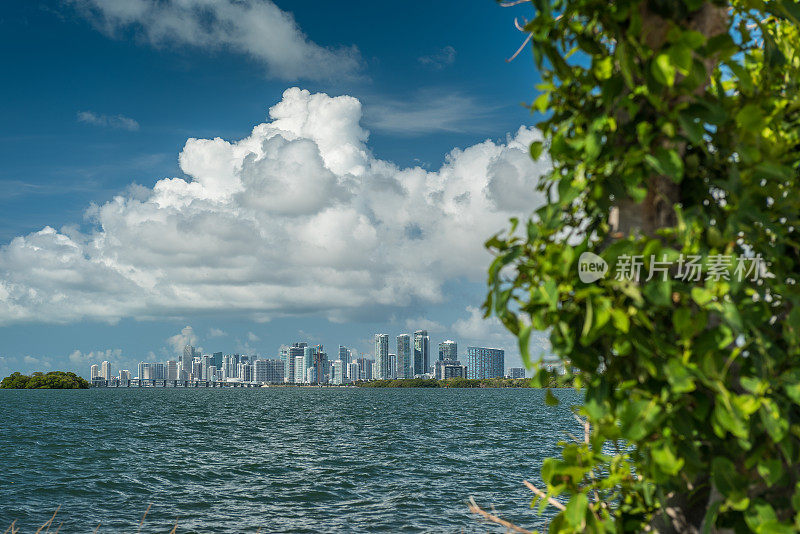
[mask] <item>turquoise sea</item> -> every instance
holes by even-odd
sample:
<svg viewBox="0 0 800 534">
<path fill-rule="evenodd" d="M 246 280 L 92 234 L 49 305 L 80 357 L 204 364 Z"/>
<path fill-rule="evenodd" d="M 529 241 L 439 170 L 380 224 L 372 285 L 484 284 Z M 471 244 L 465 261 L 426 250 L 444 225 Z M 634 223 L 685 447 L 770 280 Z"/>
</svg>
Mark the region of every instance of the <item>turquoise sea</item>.
<svg viewBox="0 0 800 534">
<path fill-rule="evenodd" d="M 465 501 L 471 496 L 483 507 L 527 528 L 542 526 L 546 518 L 530 508 L 531 494 L 522 484 L 523 479 L 537 481 L 542 458 L 557 453 L 556 442 L 580 431 L 568 408 L 580 401 L 577 391 L 555 390 L 562 403 L 556 407 L 545 406 L 542 389 L 408 389 L 340 388 L 180 389 L 131 388 L 72 391 L 0 390 L 3 414 L 0 424 L 0 445 L 3 455 L 0 482 L 0 533 L 16 519 L 21 534 L 33 533 L 61 506 L 51 534 L 63 520 L 59 533 L 92 532 L 100 522 L 99 533 L 136 532 L 144 511 L 152 504 L 140 532 L 170 532 L 177 519 L 179 532 L 471 532 L 493 530 L 469 512 Z"/>
</svg>

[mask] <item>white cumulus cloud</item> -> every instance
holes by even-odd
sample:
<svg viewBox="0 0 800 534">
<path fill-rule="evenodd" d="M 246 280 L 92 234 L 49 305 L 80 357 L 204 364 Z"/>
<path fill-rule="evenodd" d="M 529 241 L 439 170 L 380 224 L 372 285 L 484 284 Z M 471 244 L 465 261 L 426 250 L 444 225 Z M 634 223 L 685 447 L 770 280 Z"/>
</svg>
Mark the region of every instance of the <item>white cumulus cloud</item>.
<svg viewBox="0 0 800 534">
<path fill-rule="evenodd" d="M 188 345 L 196 346 L 198 342 L 198 338 L 191 326 L 187 325 L 177 334 L 170 337 L 166 340 L 168 346 L 172 349 L 175 354 L 182 355 L 185 346 Z"/>
<path fill-rule="evenodd" d="M 352 75 L 360 68 L 360 57 L 355 47 L 331 49 L 323 47 L 309 40 L 299 27 L 291 14 L 282 10 L 269 0 L 65 0 L 74 5 L 102 31 L 112 36 L 131 31 L 138 37 L 155 46 L 170 44 L 189 46 L 210 50 L 222 49 L 246 55 L 265 65 L 270 75 L 284 79 L 323 79 Z"/>
<path fill-rule="evenodd" d="M 269 120 L 254 127 L 250 136 L 237 140 L 189 138 L 178 160 L 187 178 L 160 179 L 151 189 L 130 190 L 86 212 L 95 229 L 83 234 L 68 226 L 60 232 L 49 226 L 0 246 L 0 325 L 24 321 L 67 323 L 85 319 L 113 322 L 125 317 L 148 319 L 185 316 L 192 313 L 234 313 L 262 321 L 281 316 L 316 314 L 338 322 L 349 316 L 386 313 L 410 304 L 442 302 L 444 282 L 454 278 L 482 281 L 491 256 L 482 247 L 487 236 L 508 226 L 508 217 L 530 212 L 543 202 L 534 185 L 547 164 L 531 162 L 527 146 L 538 134 L 524 127 L 500 142 L 488 140 L 465 149 L 453 149 L 440 169 L 402 168 L 374 156 L 367 145 L 368 133 L 360 126 L 361 102 L 349 96 L 332 97 L 292 88 L 269 111 Z M 178 352 L 186 342 L 195 344 L 198 338 L 189 327 L 168 342 Z"/>
</svg>

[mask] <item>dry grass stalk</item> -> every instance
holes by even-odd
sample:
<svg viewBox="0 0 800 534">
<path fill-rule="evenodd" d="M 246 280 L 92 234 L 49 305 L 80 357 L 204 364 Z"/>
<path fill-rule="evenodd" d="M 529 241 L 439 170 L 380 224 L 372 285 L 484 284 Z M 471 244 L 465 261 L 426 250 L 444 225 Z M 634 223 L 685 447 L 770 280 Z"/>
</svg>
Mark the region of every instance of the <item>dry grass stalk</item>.
<svg viewBox="0 0 800 534">
<path fill-rule="evenodd" d="M 139 525 L 137 529 L 137 533 L 140 532 L 142 525 L 152 506 L 152 503 L 150 503 L 144 513 L 140 521 Z"/>
<path fill-rule="evenodd" d="M 51 526 L 56 516 L 60 509 L 60 504 L 56 509 L 52 517 L 35 532 L 35 534 L 39 534 L 46 526 L 46 529 L 45 534 L 49 532 Z"/>
<path fill-rule="evenodd" d="M 504 527 L 511 531 L 524 534 L 535 534 L 531 531 L 527 530 L 486 511 L 480 508 L 472 497 L 470 497 L 468 506 L 470 511 L 481 516 L 486 520 Z"/>
</svg>

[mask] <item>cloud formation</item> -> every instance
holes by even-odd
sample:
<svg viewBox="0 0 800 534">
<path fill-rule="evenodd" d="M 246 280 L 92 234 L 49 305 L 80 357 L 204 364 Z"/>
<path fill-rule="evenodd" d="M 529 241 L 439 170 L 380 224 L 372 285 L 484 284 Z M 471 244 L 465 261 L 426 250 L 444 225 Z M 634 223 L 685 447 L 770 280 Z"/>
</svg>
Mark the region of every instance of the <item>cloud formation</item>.
<svg viewBox="0 0 800 534">
<path fill-rule="evenodd" d="M 533 186 L 547 164 L 531 162 L 527 146 L 538 134 L 524 127 L 501 142 L 488 140 L 470 147 L 451 151 L 441 169 L 403 168 L 375 157 L 367 146 L 368 133 L 360 126 L 361 102 L 349 96 L 332 97 L 291 88 L 269 112 L 269 120 L 254 127 L 249 137 L 232 142 L 221 139 L 188 139 L 178 159 L 187 178 L 160 179 L 151 190 L 138 187 L 86 212 L 95 229 L 84 234 L 69 226 L 59 231 L 49 226 L 0 246 L 0 325 L 24 321 L 68 323 L 86 319 L 113 322 L 125 317 L 148 319 L 183 316 L 194 313 L 236 314 L 264 322 L 275 317 L 313 314 L 337 321 L 356 316 L 387 316 L 399 307 L 443 301 L 443 282 L 455 278 L 482 281 L 490 258 L 482 244 L 489 235 L 506 227 L 508 217 L 531 211 L 543 201 Z M 176 351 L 198 337 L 186 329 L 169 341 Z"/>
<path fill-rule="evenodd" d="M 90 111 L 82 111 L 77 113 L 77 120 L 80 122 L 105 127 L 128 130 L 129 131 L 138 131 L 140 126 L 138 122 L 132 118 L 121 115 L 110 115 L 100 114 Z"/>
<path fill-rule="evenodd" d="M 156 46 L 172 44 L 196 47 L 208 50 L 227 50 L 246 55 L 263 64 L 271 76 L 287 80 L 306 79 L 325 79 L 353 75 L 360 68 L 360 55 L 355 47 L 330 49 L 323 47 L 309 40 L 299 27 L 291 14 L 282 10 L 269 0 L 64 0 L 73 5 L 107 35 L 114 36 L 131 31 L 150 44 Z"/>
<path fill-rule="evenodd" d="M 480 104 L 470 97 L 456 93 L 441 93 L 430 91 L 424 91 L 411 98 L 400 100 L 383 99 L 369 106 L 365 118 L 367 125 L 371 128 L 403 135 L 449 132 L 461 133 L 485 130 L 487 124 L 491 119 L 491 114 L 497 109 Z"/>
<path fill-rule="evenodd" d="M 182 355 L 185 346 L 188 345 L 196 346 L 199 340 L 192 327 L 187 325 L 177 334 L 170 337 L 166 340 L 167 345 L 171 348 L 174 354 L 178 355 Z"/>
<path fill-rule="evenodd" d="M 428 67 L 439 70 L 454 63 L 456 56 L 456 51 L 454 47 L 448 45 L 439 50 L 435 53 L 430 55 L 424 56 L 418 58 L 419 63 Z"/>
</svg>

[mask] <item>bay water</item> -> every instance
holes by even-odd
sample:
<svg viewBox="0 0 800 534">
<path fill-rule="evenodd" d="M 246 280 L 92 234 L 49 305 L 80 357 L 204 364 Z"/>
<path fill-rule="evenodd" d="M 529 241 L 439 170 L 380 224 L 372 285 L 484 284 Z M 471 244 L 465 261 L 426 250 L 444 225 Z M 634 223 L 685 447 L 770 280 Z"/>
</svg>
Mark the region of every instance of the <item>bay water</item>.
<svg viewBox="0 0 800 534">
<path fill-rule="evenodd" d="M 230 388 L 204 389 L 141 388 L 74 390 L 0 390 L 0 450 L 4 451 L 0 476 L 0 532 L 16 520 L 21 533 L 34 532 L 61 506 L 51 532 L 62 522 L 60 533 L 91 532 L 136 532 L 145 510 L 151 506 L 140 532 L 169 532 L 177 521 L 177 532 L 423 532 L 484 532 L 493 529 L 468 511 L 467 500 L 471 495 L 482 508 L 527 528 L 542 527 L 548 518 L 530 508 L 532 494 L 521 484 L 525 479 L 538 483 L 542 458 L 558 454 L 557 441 L 583 434 L 569 410 L 582 396 L 573 390 L 554 390 L 562 402 L 553 408 L 544 403 L 544 390 L 515 388 L 497 389 L 304 388 L 273 387 L 250 389 Z"/>
</svg>

